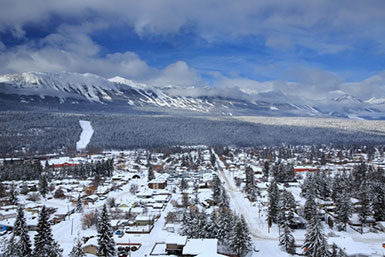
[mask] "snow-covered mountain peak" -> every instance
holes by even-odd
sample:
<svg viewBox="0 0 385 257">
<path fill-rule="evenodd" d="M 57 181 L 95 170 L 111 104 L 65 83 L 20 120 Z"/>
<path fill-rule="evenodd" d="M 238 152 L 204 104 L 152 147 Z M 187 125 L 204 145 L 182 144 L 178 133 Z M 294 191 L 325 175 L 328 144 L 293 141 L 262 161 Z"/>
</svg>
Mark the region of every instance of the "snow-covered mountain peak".
<svg viewBox="0 0 385 257">
<path fill-rule="evenodd" d="M 127 85 L 134 88 L 143 89 L 147 87 L 149 87 L 145 84 L 140 83 L 118 76 L 114 76 L 116 77 L 110 78 L 107 80 L 110 82 L 120 84 Z"/>
<path fill-rule="evenodd" d="M 346 94 L 332 99 L 333 101 L 345 103 L 362 103 L 362 101 L 354 96 Z"/>
<path fill-rule="evenodd" d="M 371 99 L 365 101 L 366 103 L 373 104 L 385 104 L 385 98 L 379 98 L 374 97 L 370 98 Z"/>
</svg>

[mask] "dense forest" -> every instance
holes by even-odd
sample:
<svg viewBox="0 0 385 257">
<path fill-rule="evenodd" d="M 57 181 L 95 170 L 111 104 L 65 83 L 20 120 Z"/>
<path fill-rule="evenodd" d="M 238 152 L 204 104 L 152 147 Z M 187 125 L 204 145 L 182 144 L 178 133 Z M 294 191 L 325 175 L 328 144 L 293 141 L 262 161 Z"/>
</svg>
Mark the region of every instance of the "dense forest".
<svg viewBox="0 0 385 257">
<path fill-rule="evenodd" d="M 81 131 L 79 120 L 90 120 L 95 131 L 87 150 L 95 151 L 115 149 L 117 150 L 137 148 L 147 148 L 180 145 L 195 145 L 222 146 L 227 145 L 246 146 L 277 145 L 282 143 L 295 145 L 328 144 L 346 145 L 359 144 L 381 144 L 385 143 L 385 138 L 378 134 L 349 130 L 326 128 L 311 127 L 268 125 L 240 121 L 229 118 L 186 117 L 181 115 L 169 116 L 110 114 L 77 114 L 18 112 L 0 112 L 0 156 L 17 156 L 23 151 L 27 153 L 69 152 L 74 150 Z"/>
</svg>

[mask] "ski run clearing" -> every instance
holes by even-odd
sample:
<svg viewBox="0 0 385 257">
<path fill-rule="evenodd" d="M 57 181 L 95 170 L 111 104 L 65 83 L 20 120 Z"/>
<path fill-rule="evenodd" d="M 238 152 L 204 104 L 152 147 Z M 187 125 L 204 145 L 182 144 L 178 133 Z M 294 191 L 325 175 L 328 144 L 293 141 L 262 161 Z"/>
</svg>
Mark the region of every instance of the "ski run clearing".
<svg viewBox="0 0 385 257">
<path fill-rule="evenodd" d="M 76 147 L 77 151 L 80 151 L 85 149 L 89 143 L 94 132 L 94 131 L 91 125 L 90 121 L 80 120 L 79 123 L 82 129 L 82 132 L 81 132 L 79 141 L 76 143 Z"/>
</svg>

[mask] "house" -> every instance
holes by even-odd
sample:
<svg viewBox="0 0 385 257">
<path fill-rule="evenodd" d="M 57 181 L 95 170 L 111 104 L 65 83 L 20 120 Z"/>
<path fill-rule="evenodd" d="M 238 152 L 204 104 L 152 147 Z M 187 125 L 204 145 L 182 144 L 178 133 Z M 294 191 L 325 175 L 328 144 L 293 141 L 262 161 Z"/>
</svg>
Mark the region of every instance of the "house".
<svg viewBox="0 0 385 257">
<path fill-rule="evenodd" d="M 318 171 L 318 168 L 311 166 L 295 166 L 294 169 L 296 173 L 299 172 L 314 172 Z"/>
<path fill-rule="evenodd" d="M 187 242 L 187 236 L 170 236 L 172 237 L 167 237 L 166 242 L 166 252 L 169 254 L 174 254 L 181 255 L 183 251 L 183 249 Z"/>
<path fill-rule="evenodd" d="M 83 198 L 85 202 L 90 203 L 90 202 L 93 203 L 97 201 L 98 200 L 98 196 L 96 195 L 89 195 L 91 196 L 86 196 L 88 197 Z"/>
<path fill-rule="evenodd" d="M 150 181 L 149 182 L 148 184 L 149 188 L 154 189 L 165 189 L 165 188 L 167 185 L 167 181 L 162 179 L 154 179 Z"/>
<path fill-rule="evenodd" d="M 148 191 L 144 191 L 146 192 L 141 192 L 136 195 L 137 197 L 137 198 L 141 199 L 145 199 L 153 197 L 152 196 L 152 192 Z"/>
<path fill-rule="evenodd" d="M 170 195 L 153 195 L 153 198 L 155 202 L 160 203 L 167 203 L 170 199 Z"/>
<path fill-rule="evenodd" d="M 11 210 L 7 211 L 1 210 L 0 213 L 0 220 L 5 220 L 9 219 L 16 218 L 17 214 L 18 213 L 14 210 Z"/>
<path fill-rule="evenodd" d="M 183 256 L 190 257 L 221 257 L 226 255 L 217 254 L 217 249 L 218 239 L 188 239 L 184 247 L 182 252 Z"/>
<path fill-rule="evenodd" d="M 84 253 L 88 254 L 97 255 L 98 253 L 98 244 L 97 237 L 94 237 L 90 239 L 83 245 L 83 249 Z"/>
<path fill-rule="evenodd" d="M 73 163 L 63 162 L 65 163 L 54 164 L 53 167 L 55 168 L 70 167 L 76 166 L 79 164 Z"/>
<path fill-rule="evenodd" d="M 153 225 L 154 223 L 154 216 L 140 215 L 135 218 L 135 224 L 138 226 L 146 226 Z"/>
</svg>

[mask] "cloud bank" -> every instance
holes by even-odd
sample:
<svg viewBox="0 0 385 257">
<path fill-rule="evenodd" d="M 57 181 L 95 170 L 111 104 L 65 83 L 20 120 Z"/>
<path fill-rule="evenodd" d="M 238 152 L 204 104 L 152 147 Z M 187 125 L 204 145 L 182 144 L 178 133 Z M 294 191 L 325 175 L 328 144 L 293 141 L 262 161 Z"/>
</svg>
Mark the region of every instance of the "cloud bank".
<svg viewBox="0 0 385 257">
<path fill-rule="evenodd" d="M 0 33 L 19 43 L 11 44 L 11 40 L 0 39 L 0 73 L 17 73 L 27 71 L 63 71 L 95 73 L 104 77 L 122 76 L 134 80 L 161 86 L 176 85 L 184 89 L 173 89 L 175 94 L 236 96 L 246 98 L 303 101 L 322 101 L 345 94 L 350 94 L 364 100 L 374 97 L 385 97 L 385 73 L 372 74 L 364 79 L 348 83 L 341 75 L 325 70 L 314 61 L 315 56 L 325 58 L 358 52 L 365 48 L 371 54 L 381 56 L 385 55 L 385 2 L 381 0 L 365 1 L 353 0 L 331 1 L 320 0 L 312 1 L 294 0 L 290 1 L 264 0 L 259 1 L 245 0 L 236 1 L 228 0 L 193 1 L 165 0 L 120 0 L 104 1 L 100 0 L 68 1 L 54 0 L 50 1 L 4 0 L 0 12 Z M 237 67 L 238 62 L 234 61 L 234 74 L 227 74 L 214 68 L 206 69 L 197 55 L 194 65 L 182 57 L 159 68 L 145 60 L 133 50 L 109 52 L 105 45 L 96 43 L 94 36 L 101 31 L 112 30 L 117 27 L 134 33 L 144 40 L 162 39 L 188 32 L 203 45 L 202 49 L 212 44 L 220 44 L 224 42 L 240 47 L 236 42 L 251 40 L 250 45 L 259 44 L 264 45 L 263 53 L 256 53 L 267 59 L 273 55 L 274 63 L 258 63 L 257 56 L 246 63 L 255 74 L 241 75 L 243 67 Z M 270 73 L 270 69 L 279 74 L 275 79 L 254 79 L 259 73 Z M 31 35 L 31 28 L 39 27 L 42 35 Z M 384 63 L 380 61 L 375 71 L 385 70 Z M 254 54 L 255 50 L 251 48 L 250 55 Z M 236 59 L 237 55 L 228 57 Z M 207 83 L 207 77 L 212 81 Z"/>
</svg>

